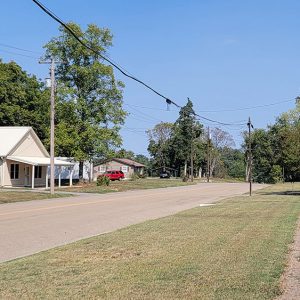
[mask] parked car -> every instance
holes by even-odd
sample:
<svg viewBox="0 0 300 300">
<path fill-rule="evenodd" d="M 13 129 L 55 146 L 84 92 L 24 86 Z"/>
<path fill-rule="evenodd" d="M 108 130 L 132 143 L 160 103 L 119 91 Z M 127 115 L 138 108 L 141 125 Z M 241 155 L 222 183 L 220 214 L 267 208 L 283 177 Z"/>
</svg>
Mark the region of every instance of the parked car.
<svg viewBox="0 0 300 300">
<path fill-rule="evenodd" d="M 121 171 L 116 170 L 112 170 L 110 171 L 106 171 L 103 175 L 107 177 L 111 180 L 113 181 L 115 180 L 119 180 L 124 179 L 124 173 Z"/>
<path fill-rule="evenodd" d="M 163 179 L 169 179 L 170 177 L 170 173 L 168 172 L 161 172 L 160 174 L 160 178 Z"/>
</svg>

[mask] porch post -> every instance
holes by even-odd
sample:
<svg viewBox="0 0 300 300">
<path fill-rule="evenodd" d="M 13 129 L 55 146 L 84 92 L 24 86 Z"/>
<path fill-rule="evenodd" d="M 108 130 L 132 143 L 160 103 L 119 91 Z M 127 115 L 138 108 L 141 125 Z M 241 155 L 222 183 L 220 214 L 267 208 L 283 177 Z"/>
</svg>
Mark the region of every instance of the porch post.
<svg viewBox="0 0 300 300">
<path fill-rule="evenodd" d="M 48 185 L 49 177 L 48 172 L 49 170 L 47 165 L 46 170 L 46 189 L 48 189 Z"/>
<path fill-rule="evenodd" d="M 0 169 L 1 173 L 0 177 L 1 179 L 0 186 L 3 187 L 4 185 L 4 158 L 3 158 L 1 159 L 0 160 L 1 162 L 0 167 L 1 167 Z"/>
<path fill-rule="evenodd" d="M 70 187 L 74 184 L 72 182 L 73 170 L 73 166 L 71 166 L 69 170 L 69 185 Z"/>
<path fill-rule="evenodd" d="M 32 165 L 32 189 L 34 189 L 34 185 L 35 175 L 35 167 L 36 166 Z"/>
<path fill-rule="evenodd" d="M 61 187 L 61 166 L 59 166 L 58 171 L 58 185 L 60 189 Z"/>
</svg>

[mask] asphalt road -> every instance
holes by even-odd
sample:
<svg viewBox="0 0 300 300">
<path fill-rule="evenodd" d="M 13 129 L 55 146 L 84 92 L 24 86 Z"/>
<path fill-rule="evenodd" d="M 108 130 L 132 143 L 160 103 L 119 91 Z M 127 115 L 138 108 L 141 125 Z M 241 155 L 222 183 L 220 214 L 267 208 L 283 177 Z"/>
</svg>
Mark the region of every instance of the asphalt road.
<svg viewBox="0 0 300 300">
<path fill-rule="evenodd" d="M 231 196 L 242 194 L 248 192 L 248 184 L 242 183 L 206 183 L 190 186 L 145 190 L 106 194 L 85 194 L 67 198 L 43 200 L 5 204 L 0 205 L 0 262 L 6 261 L 36 253 L 40 251 L 67 244 L 74 241 L 112 231 L 132 224 L 173 214 L 177 212 L 198 206 L 204 203 L 212 203 Z M 254 190 L 263 187 L 258 185 L 253 185 Z"/>
</svg>

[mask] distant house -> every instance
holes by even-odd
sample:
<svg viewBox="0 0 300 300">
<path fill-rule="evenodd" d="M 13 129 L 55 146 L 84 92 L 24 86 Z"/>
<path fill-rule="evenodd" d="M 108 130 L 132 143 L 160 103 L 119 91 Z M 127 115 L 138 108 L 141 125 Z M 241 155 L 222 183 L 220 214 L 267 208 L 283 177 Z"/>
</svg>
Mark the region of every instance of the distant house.
<svg viewBox="0 0 300 300">
<path fill-rule="evenodd" d="M 47 169 L 50 164 L 50 159 L 49 154 L 40 140 L 34 131 L 31 127 L 0 127 L 0 186 L 3 187 L 32 187 L 31 188 L 44 186 L 48 188 L 48 178 L 49 178 Z M 73 164 L 69 162 L 55 159 L 55 166 L 68 166 L 70 174 L 70 184 L 72 184 L 72 168 Z"/>
<path fill-rule="evenodd" d="M 111 158 L 113 159 L 109 159 L 94 167 L 94 178 L 97 178 L 98 175 L 100 175 L 109 170 L 119 170 L 123 172 L 125 176 L 125 178 L 130 178 L 131 174 L 136 174 L 140 175 L 144 174 L 144 171 L 145 165 L 142 164 L 137 162 L 130 159 L 120 158 Z"/>
<path fill-rule="evenodd" d="M 56 159 L 72 163 L 73 165 L 73 172 L 72 177 L 73 181 L 79 181 L 79 162 L 73 158 L 71 157 L 56 157 Z M 69 180 L 70 176 L 69 167 L 67 166 L 56 166 L 55 169 L 55 178 L 57 181 L 60 177 L 64 182 Z M 82 178 L 84 181 L 88 181 L 93 180 L 93 163 L 88 161 L 84 161 L 83 164 L 83 171 Z M 50 170 L 48 170 L 48 174 L 50 175 Z"/>
</svg>

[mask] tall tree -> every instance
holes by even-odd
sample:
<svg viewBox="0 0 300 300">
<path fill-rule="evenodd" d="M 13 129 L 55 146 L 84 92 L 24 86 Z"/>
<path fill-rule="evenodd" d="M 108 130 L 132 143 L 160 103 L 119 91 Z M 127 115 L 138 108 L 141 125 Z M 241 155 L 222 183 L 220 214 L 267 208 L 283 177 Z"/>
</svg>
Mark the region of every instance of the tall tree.
<svg viewBox="0 0 300 300">
<path fill-rule="evenodd" d="M 49 136 L 49 95 L 48 91 L 44 89 L 43 84 L 34 76 L 29 75 L 18 65 L 14 62 L 5 63 L 0 60 L 0 126 L 31 126 L 37 133 L 40 139 L 43 141 Z"/>
<path fill-rule="evenodd" d="M 174 133 L 174 123 L 162 122 L 158 124 L 152 129 L 147 131 L 149 142 L 148 150 L 153 158 L 155 163 L 154 162 L 155 167 L 160 168 L 170 167 L 170 159 L 169 155 L 170 149 L 170 142 L 172 137 Z"/>
<path fill-rule="evenodd" d="M 179 117 L 175 123 L 174 136 L 172 143 L 172 147 L 174 152 L 174 160 L 182 161 L 184 165 L 184 170 L 183 175 L 186 176 L 187 174 L 187 170 L 188 162 L 190 161 L 193 150 L 195 139 L 200 137 L 202 130 L 202 126 L 196 119 L 195 113 L 193 109 L 193 104 L 189 98 L 186 106 L 182 107 L 179 113 Z"/>
<path fill-rule="evenodd" d="M 119 132 L 120 126 L 124 121 L 126 114 L 122 107 L 122 93 L 123 83 L 115 79 L 112 67 L 104 64 L 100 54 L 105 55 L 108 50 L 112 45 L 112 36 L 109 30 L 100 28 L 93 24 L 89 24 L 85 32 L 76 23 L 69 23 L 68 25 L 81 39 L 85 39 L 90 47 L 98 51 L 98 53 L 92 52 L 79 43 L 62 27 L 60 27 L 60 36 L 51 39 L 45 46 L 46 50 L 46 58 L 54 57 L 57 62 L 56 77 L 58 81 L 58 93 L 56 127 L 56 141 L 59 155 L 73 156 L 80 161 L 80 178 L 82 175 L 83 161 L 87 159 L 90 160 L 95 157 L 101 156 L 113 146 L 119 146 L 121 142 Z"/>
<path fill-rule="evenodd" d="M 210 165 L 209 171 L 210 169 L 210 176 L 212 176 L 214 172 L 215 172 L 217 176 L 223 177 L 227 171 L 222 158 L 222 154 L 226 153 L 227 152 L 223 150 L 225 150 L 235 146 L 235 144 L 233 138 L 228 132 L 216 127 L 217 128 L 212 128 L 210 131 L 211 135 L 211 139 L 212 145 L 210 150 L 211 154 Z"/>
</svg>

